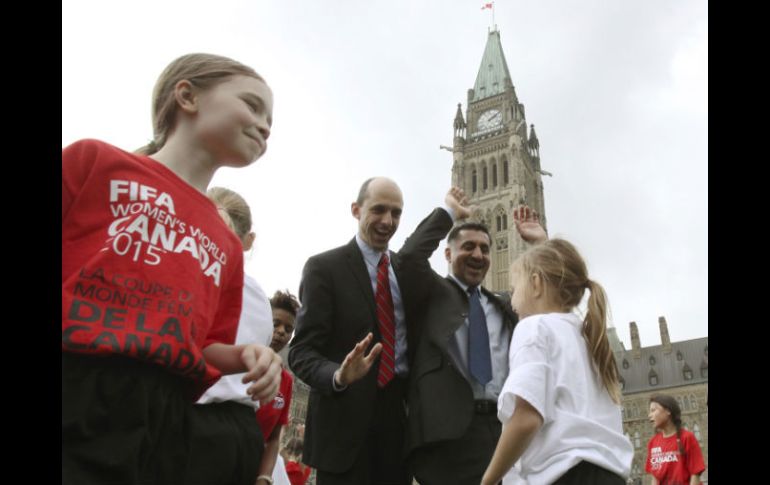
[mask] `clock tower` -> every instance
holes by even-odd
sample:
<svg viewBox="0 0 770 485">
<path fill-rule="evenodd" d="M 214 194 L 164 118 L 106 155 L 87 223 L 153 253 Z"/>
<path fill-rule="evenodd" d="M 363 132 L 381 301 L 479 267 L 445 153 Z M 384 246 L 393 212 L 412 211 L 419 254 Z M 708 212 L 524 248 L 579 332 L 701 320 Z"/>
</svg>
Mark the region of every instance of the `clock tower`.
<svg viewBox="0 0 770 485">
<path fill-rule="evenodd" d="M 485 223 L 492 237 L 490 268 L 484 281 L 484 286 L 495 291 L 510 291 L 508 270 L 512 260 L 529 246 L 517 234 L 512 218 L 513 208 L 524 203 L 539 212 L 541 225 L 547 228 L 541 174 L 551 175 L 540 169 L 539 144 L 533 124 L 528 130 L 524 107 L 517 97 L 503 52 L 499 30 L 489 32 L 474 87 L 468 90 L 465 117 L 459 103 L 454 122 L 452 184 L 461 187 L 477 209 L 470 220 Z"/>
</svg>

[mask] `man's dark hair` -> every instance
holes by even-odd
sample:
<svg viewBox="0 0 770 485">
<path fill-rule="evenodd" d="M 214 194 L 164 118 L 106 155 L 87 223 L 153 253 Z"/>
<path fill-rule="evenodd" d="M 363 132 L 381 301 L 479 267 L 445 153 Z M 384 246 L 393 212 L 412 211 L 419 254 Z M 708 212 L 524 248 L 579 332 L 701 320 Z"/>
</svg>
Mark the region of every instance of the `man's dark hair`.
<svg viewBox="0 0 770 485">
<path fill-rule="evenodd" d="M 471 222 L 467 222 L 454 226 L 449 233 L 447 239 L 447 243 L 450 243 L 459 237 L 460 231 L 467 230 L 471 230 L 484 232 L 488 237 L 491 243 L 491 236 L 487 227 L 487 226 L 481 223 Z"/>
</svg>

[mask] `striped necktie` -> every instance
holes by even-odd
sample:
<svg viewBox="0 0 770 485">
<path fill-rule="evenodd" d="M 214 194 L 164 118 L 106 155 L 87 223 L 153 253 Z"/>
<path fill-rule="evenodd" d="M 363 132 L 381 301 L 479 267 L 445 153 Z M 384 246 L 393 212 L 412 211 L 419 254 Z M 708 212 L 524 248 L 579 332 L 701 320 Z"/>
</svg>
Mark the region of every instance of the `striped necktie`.
<svg viewBox="0 0 770 485">
<path fill-rule="evenodd" d="M 382 255 L 378 265 L 376 293 L 375 297 L 377 310 L 378 325 L 381 337 L 382 350 L 380 356 L 380 363 L 377 380 L 378 387 L 382 388 L 386 386 L 395 375 L 395 323 L 394 308 L 390 286 L 388 270 L 389 266 L 389 260 L 387 252 Z"/>
</svg>

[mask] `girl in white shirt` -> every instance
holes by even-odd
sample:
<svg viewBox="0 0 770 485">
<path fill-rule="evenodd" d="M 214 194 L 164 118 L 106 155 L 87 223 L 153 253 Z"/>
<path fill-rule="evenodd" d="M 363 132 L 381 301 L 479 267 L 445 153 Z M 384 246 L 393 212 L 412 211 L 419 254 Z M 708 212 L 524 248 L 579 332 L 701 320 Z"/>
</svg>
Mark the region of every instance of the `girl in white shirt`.
<svg viewBox="0 0 770 485">
<path fill-rule="evenodd" d="M 607 302 L 605 292 L 599 284 L 589 279 L 584 261 L 573 245 L 565 240 L 553 239 L 529 249 L 514 262 L 511 269 L 512 295 L 511 304 L 521 318 L 512 336 L 509 357 L 509 373 L 498 401 L 498 416 L 503 424 L 503 430 L 494 454 L 482 480 L 482 485 L 498 484 L 505 474 L 504 484 L 612 484 L 623 485 L 629 474 L 634 449 L 623 433 L 618 372 L 606 333 Z M 586 290 L 590 291 L 586 316 L 582 318 L 574 313 Z"/>
</svg>

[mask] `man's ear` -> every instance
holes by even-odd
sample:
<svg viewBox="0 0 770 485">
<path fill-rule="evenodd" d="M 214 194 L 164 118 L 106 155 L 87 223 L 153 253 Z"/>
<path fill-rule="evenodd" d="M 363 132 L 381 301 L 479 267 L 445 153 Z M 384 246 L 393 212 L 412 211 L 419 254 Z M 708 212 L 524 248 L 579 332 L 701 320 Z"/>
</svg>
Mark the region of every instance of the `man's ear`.
<svg viewBox="0 0 770 485">
<path fill-rule="evenodd" d="M 196 91 L 190 81 L 186 80 L 181 80 L 174 86 L 174 93 L 175 99 L 181 110 L 182 110 L 188 113 L 194 113 L 198 111 L 198 99 Z"/>
<path fill-rule="evenodd" d="M 355 219 L 360 220 L 360 211 L 361 209 L 357 202 L 353 202 L 352 204 L 351 202 L 351 213 Z"/>
<path fill-rule="evenodd" d="M 445 249 L 445 255 L 446 261 L 451 263 L 451 250 L 448 244 Z"/>
</svg>

